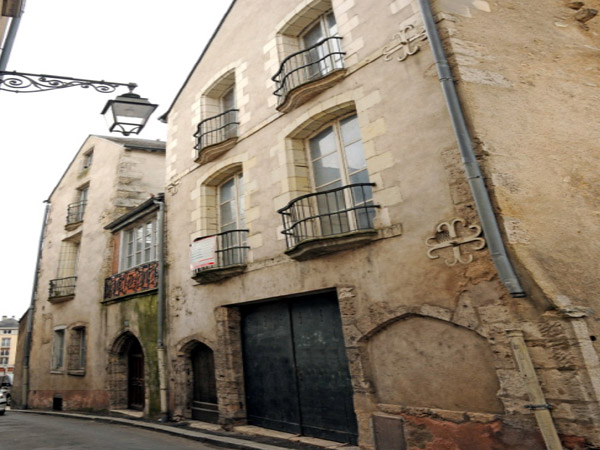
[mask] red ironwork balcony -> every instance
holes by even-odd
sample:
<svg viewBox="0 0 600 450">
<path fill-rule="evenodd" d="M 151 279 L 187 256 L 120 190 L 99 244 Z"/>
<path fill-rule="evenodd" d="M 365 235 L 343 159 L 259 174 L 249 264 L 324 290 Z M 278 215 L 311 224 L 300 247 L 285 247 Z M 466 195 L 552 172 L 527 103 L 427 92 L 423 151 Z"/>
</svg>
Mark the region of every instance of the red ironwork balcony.
<svg viewBox="0 0 600 450">
<path fill-rule="evenodd" d="M 131 295 L 143 293 L 158 289 L 158 262 L 151 262 L 133 268 L 129 270 L 113 275 L 105 279 L 104 294 L 104 300 L 108 300 Z"/>
</svg>

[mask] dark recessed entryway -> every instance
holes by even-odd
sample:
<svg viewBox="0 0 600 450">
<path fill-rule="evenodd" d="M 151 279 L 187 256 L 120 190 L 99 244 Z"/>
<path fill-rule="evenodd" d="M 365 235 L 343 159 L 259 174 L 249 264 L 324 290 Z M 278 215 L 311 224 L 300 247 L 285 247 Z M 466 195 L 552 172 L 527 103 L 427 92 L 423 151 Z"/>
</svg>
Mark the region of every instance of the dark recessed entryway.
<svg viewBox="0 0 600 450">
<path fill-rule="evenodd" d="M 242 333 L 248 423 L 267 428 L 343 442 L 356 443 L 357 428 L 352 399 L 352 391 L 337 299 L 335 291 L 248 306 L 242 309 Z"/>
<path fill-rule="evenodd" d="M 190 357 L 192 366 L 193 378 L 192 415 L 192 419 L 213 423 L 217 423 L 219 417 L 217 401 L 217 395 L 215 374 L 214 355 L 212 350 L 205 344 L 198 342 L 191 352 Z"/>
<path fill-rule="evenodd" d="M 130 341 L 127 355 L 128 359 L 128 408 L 138 410 L 143 410 L 145 402 L 145 390 L 144 367 L 144 357 L 142 348 L 138 340 L 132 337 Z"/>
</svg>

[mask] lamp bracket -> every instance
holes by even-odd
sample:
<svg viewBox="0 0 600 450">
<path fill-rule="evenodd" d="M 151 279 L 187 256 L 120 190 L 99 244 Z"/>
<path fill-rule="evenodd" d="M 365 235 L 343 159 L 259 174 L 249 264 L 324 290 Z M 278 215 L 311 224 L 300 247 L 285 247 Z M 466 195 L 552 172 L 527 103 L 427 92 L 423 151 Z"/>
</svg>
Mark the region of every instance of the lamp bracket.
<svg viewBox="0 0 600 450">
<path fill-rule="evenodd" d="M 112 82 L 101 80 L 93 80 L 51 75 L 25 73 L 14 71 L 0 71 L 0 90 L 17 93 L 24 93 L 41 92 L 72 87 L 92 88 L 101 93 L 111 93 L 121 86 L 127 87 L 131 93 L 138 85 L 134 83 L 124 83 Z"/>
</svg>

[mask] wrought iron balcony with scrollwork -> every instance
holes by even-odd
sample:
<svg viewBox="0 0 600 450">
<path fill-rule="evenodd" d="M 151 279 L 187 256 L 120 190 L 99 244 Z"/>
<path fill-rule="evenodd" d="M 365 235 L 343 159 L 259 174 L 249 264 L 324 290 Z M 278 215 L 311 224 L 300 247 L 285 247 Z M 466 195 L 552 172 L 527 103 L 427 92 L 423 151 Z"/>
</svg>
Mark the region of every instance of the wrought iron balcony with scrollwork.
<svg viewBox="0 0 600 450">
<path fill-rule="evenodd" d="M 203 237 L 196 240 L 196 242 L 208 239 L 214 239 L 214 257 L 209 256 L 203 265 L 194 269 L 192 277 L 201 282 L 207 282 L 218 281 L 232 276 L 242 272 L 246 265 L 246 258 L 249 247 L 246 242 L 249 230 L 245 229 L 237 229 Z"/>
<path fill-rule="evenodd" d="M 50 280 L 49 287 L 49 297 L 50 299 L 62 297 L 69 297 L 74 295 L 75 291 L 77 277 L 73 276 L 74 277 L 68 277 L 57 279 Z"/>
<path fill-rule="evenodd" d="M 126 271 L 113 275 L 105 279 L 104 288 L 104 300 L 109 300 L 117 298 L 146 292 L 158 289 L 158 262 L 150 262 L 135 267 Z"/>
<path fill-rule="evenodd" d="M 81 201 L 68 205 L 67 217 L 66 218 L 66 224 L 68 225 L 80 222 L 82 221 L 86 206 L 87 202 L 85 201 Z"/>
<path fill-rule="evenodd" d="M 294 53 L 286 57 L 282 62 L 278 71 L 271 79 L 277 84 L 274 93 L 278 99 L 278 109 L 285 107 L 291 93 L 303 86 L 325 78 L 334 73 L 340 71 L 344 68 L 343 57 L 346 53 L 341 50 L 341 37 L 335 36 L 326 38 L 309 48 Z M 291 106 L 296 106 L 310 97 L 329 87 L 328 83 L 317 86 L 313 92 L 307 92 L 299 99 Z"/>
<path fill-rule="evenodd" d="M 289 255 L 296 259 L 337 251 L 355 246 L 371 240 L 376 234 L 373 222 L 377 206 L 371 201 L 373 183 L 356 183 L 320 192 L 303 195 L 293 200 L 285 207 L 277 211 L 282 215 L 283 228 Z"/>
<path fill-rule="evenodd" d="M 194 135 L 196 142 L 195 148 L 197 152 L 197 157 L 201 157 L 204 150 L 210 147 L 216 146 L 225 142 L 231 142 L 231 147 L 235 143 L 231 141 L 237 138 L 237 128 L 239 124 L 238 117 L 239 109 L 231 109 L 217 115 L 201 121 L 197 127 L 197 131 Z"/>
</svg>

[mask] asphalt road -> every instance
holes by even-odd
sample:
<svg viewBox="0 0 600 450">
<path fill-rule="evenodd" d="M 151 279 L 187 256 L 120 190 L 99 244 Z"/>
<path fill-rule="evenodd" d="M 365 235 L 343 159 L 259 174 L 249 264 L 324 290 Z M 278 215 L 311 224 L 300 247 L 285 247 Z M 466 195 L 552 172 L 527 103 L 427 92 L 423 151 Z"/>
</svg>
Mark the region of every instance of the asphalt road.
<svg viewBox="0 0 600 450">
<path fill-rule="evenodd" d="M 147 450 L 186 450 L 190 449 L 201 450 L 215 450 L 224 448 L 207 445 L 200 442 L 129 426 L 54 416 L 22 413 L 7 411 L 5 415 L 0 417 L 0 450 L 7 450 Z"/>
</svg>

